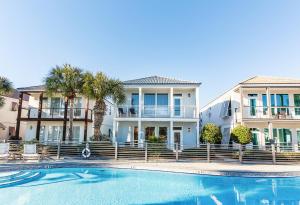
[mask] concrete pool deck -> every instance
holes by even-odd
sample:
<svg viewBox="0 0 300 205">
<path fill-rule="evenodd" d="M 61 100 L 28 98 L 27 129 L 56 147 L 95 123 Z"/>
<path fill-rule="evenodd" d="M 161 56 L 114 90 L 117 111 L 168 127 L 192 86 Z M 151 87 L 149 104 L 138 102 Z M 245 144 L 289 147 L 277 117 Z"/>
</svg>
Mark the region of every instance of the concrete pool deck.
<svg viewBox="0 0 300 205">
<path fill-rule="evenodd" d="M 0 172 L 27 169 L 45 168 L 47 169 L 49 168 L 86 167 L 120 168 L 129 169 L 145 170 L 164 171 L 184 173 L 201 174 L 231 176 L 263 177 L 277 177 L 296 176 L 300 176 L 300 164 L 290 165 L 292 164 L 284 165 L 273 165 L 251 164 L 227 163 L 216 163 L 194 162 L 156 162 L 152 161 L 148 162 L 138 161 L 116 160 L 68 160 L 63 160 L 34 162 L 30 162 L 20 163 L 20 161 L 14 161 L 7 163 L 0 163 Z"/>
</svg>

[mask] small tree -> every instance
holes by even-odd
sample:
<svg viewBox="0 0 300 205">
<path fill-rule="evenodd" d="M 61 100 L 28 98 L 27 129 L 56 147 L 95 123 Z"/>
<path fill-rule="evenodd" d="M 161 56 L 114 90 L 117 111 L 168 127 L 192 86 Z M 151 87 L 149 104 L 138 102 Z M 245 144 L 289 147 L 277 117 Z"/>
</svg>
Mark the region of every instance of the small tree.
<svg viewBox="0 0 300 205">
<path fill-rule="evenodd" d="M 9 94 L 13 89 L 12 86 L 12 84 L 7 78 L 3 77 L 0 76 L 0 107 L 4 106 L 5 102 L 5 99 L 1 96 Z"/>
<path fill-rule="evenodd" d="M 202 128 L 201 135 L 201 139 L 199 139 L 203 142 L 205 142 L 213 144 L 220 144 L 222 139 L 222 134 L 220 128 L 216 125 L 212 123 L 208 123 Z"/>
<path fill-rule="evenodd" d="M 248 144 L 252 141 L 252 138 L 250 129 L 248 127 L 241 125 L 239 125 L 233 129 L 231 133 L 231 139 L 235 142 L 243 145 Z"/>
</svg>

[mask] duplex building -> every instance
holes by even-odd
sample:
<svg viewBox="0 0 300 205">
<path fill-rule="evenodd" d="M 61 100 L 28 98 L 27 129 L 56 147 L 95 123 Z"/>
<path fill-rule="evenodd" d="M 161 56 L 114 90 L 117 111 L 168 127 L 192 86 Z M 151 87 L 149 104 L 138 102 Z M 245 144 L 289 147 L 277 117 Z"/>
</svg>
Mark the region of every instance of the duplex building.
<svg viewBox="0 0 300 205">
<path fill-rule="evenodd" d="M 157 76 L 152 76 L 143 78 L 125 81 L 123 82 L 126 90 L 126 103 L 117 106 L 113 129 L 113 141 L 120 142 L 137 142 L 141 144 L 153 137 L 158 138 L 166 143 L 169 147 L 173 147 L 176 142 L 181 150 L 186 147 L 193 147 L 199 145 L 199 89 L 200 83 Z"/>
<path fill-rule="evenodd" d="M 27 123 L 24 136 L 24 140 L 28 141 L 36 139 L 44 143 L 49 143 L 53 142 L 55 143 L 59 140 L 67 142 L 78 143 L 83 141 L 92 140 L 93 134 L 93 121 L 94 117 L 93 114 L 94 100 L 91 100 L 83 96 L 79 95 L 75 98 L 73 114 L 74 115 L 73 132 L 73 137 L 71 138 L 68 133 L 69 129 L 69 124 L 70 108 L 68 102 L 59 94 L 52 96 L 47 96 L 45 90 L 45 86 L 41 85 L 42 86 L 35 86 L 19 88 L 18 89 L 20 93 L 19 97 L 18 108 L 16 132 L 17 137 L 21 134 L 20 126 L 23 121 Z M 114 105 L 108 100 L 106 100 L 107 106 L 107 111 L 101 130 L 103 134 L 111 136 L 114 112 Z M 30 95 L 28 106 L 24 106 L 24 95 Z"/>
<path fill-rule="evenodd" d="M 226 144 L 229 143 L 231 129 L 240 124 L 245 125 L 251 129 L 252 133 L 252 143 L 255 145 L 262 146 L 273 142 L 278 144 L 287 145 L 294 145 L 300 143 L 300 80 L 287 78 L 256 76 L 240 83 L 205 106 L 201 110 L 201 126 L 211 122 L 220 126 L 223 136 L 222 143 Z"/>
</svg>

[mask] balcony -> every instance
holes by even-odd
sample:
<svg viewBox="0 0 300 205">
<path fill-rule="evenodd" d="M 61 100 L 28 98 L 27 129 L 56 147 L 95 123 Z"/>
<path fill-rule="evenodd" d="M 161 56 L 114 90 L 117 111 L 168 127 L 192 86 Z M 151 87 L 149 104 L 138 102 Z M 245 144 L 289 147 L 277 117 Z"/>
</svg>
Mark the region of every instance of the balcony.
<svg viewBox="0 0 300 205">
<path fill-rule="evenodd" d="M 65 108 L 43 108 L 42 111 L 41 115 L 41 119 L 51 119 L 60 120 L 64 119 Z M 21 117 L 23 119 L 32 119 L 30 120 L 38 119 L 38 108 L 22 108 L 22 112 Z M 74 108 L 73 111 L 73 118 L 76 120 L 84 120 L 85 118 L 85 114 L 86 108 Z M 88 109 L 87 119 L 90 121 L 92 120 L 92 110 L 90 109 Z M 71 117 L 70 116 L 70 108 L 68 108 L 67 114 L 67 118 Z"/>
<path fill-rule="evenodd" d="M 142 106 L 140 110 L 139 106 L 124 105 L 122 106 L 118 106 L 117 112 L 116 115 L 117 118 L 135 118 L 139 117 L 139 112 L 141 112 L 141 117 L 144 118 L 194 118 L 198 118 L 197 114 L 196 113 L 196 106 L 174 106 L 172 109 L 171 106 L 161 106 L 157 105 L 153 106 Z"/>
<path fill-rule="evenodd" d="M 300 119 L 300 107 L 284 106 L 286 107 L 268 107 L 258 106 L 254 107 L 248 106 L 244 106 L 243 109 L 242 117 L 248 119 L 266 119 L 283 120 Z"/>
</svg>

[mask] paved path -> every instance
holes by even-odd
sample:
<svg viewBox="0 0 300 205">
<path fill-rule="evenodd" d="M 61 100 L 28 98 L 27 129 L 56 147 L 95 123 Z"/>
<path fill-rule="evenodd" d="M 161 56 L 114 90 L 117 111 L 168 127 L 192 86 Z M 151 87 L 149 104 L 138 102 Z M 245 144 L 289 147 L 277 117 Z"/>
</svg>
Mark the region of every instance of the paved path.
<svg viewBox="0 0 300 205">
<path fill-rule="evenodd" d="M 236 176 L 300 176 L 300 165 L 267 165 L 249 164 L 227 163 L 216 163 L 194 162 L 145 162 L 141 161 L 109 160 L 61 160 L 57 161 L 34 163 L 21 163 L 17 162 L 5 163 L 0 164 L 0 171 L 5 171 L 21 169 L 47 168 L 64 167 L 102 167 L 123 168 L 138 169 L 155 170 L 176 172 L 180 172 L 200 174 L 225 175 Z"/>
</svg>

